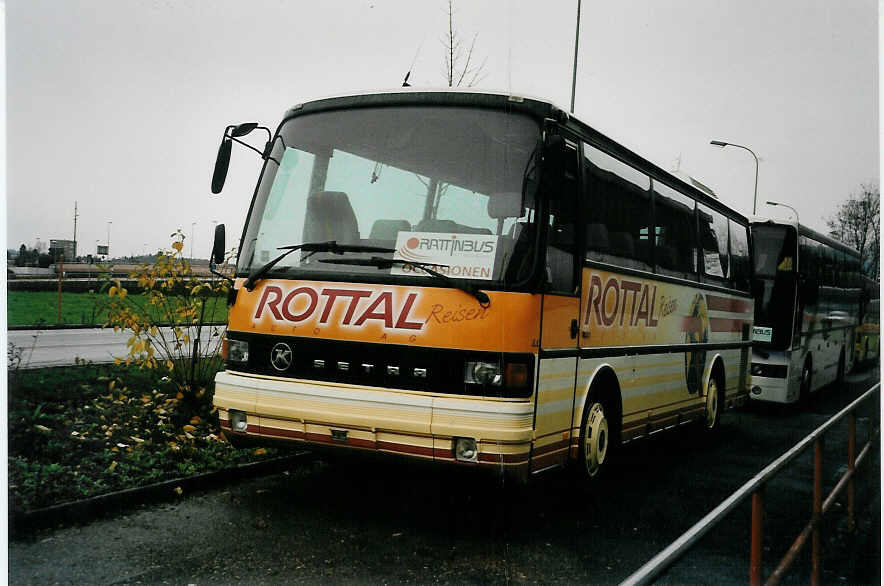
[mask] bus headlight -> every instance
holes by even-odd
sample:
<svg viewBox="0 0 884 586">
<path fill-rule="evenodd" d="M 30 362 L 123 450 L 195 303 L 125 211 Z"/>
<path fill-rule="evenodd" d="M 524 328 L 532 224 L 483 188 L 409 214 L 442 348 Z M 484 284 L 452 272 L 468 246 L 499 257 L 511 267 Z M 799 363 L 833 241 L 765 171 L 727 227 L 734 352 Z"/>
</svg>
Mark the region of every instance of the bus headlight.
<svg viewBox="0 0 884 586">
<path fill-rule="evenodd" d="M 239 340 L 227 339 L 227 362 L 247 363 L 249 358 L 249 349 L 248 342 Z"/>
<path fill-rule="evenodd" d="M 464 382 L 469 383 L 494 386 L 501 386 L 503 382 L 503 377 L 500 364 L 496 363 L 479 361 L 473 362 L 465 362 L 465 374 Z"/>
</svg>

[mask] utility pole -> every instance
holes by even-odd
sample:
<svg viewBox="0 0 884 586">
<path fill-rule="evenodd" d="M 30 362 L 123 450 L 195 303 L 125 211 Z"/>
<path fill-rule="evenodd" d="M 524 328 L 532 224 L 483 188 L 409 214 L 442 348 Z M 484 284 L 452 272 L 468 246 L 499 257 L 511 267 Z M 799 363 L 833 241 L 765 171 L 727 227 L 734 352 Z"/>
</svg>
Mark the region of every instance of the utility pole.
<svg viewBox="0 0 884 586">
<path fill-rule="evenodd" d="M 75 201 L 74 220 L 74 234 L 73 238 L 74 244 L 74 260 L 76 260 L 77 252 L 77 220 L 78 216 L 77 207 L 77 201 Z"/>
<path fill-rule="evenodd" d="M 61 324 L 62 292 L 62 284 L 64 276 L 64 254 L 62 248 L 56 267 L 58 274 L 57 310 L 57 324 Z"/>
</svg>

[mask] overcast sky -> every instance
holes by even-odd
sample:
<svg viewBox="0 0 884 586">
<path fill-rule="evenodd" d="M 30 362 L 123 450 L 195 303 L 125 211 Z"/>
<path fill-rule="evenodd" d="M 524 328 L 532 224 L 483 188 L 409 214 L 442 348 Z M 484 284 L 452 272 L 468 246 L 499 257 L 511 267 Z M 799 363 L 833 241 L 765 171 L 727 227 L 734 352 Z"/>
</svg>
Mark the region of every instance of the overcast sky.
<svg viewBox="0 0 884 586">
<path fill-rule="evenodd" d="M 195 254 L 207 257 L 213 221 L 223 222 L 238 241 L 260 166 L 257 155 L 235 147 L 228 182 L 221 196 L 210 195 L 209 184 L 218 142 L 226 124 L 255 120 L 274 128 L 287 107 L 314 97 L 399 86 L 419 48 L 411 79 L 413 87 L 443 84 L 442 40 L 447 24 L 444 0 L 261 1 L 87 0 L 8 0 L 6 9 L 7 99 L 7 246 L 11 248 L 53 238 L 73 238 L 74 201 L 80 210 L 77 233 L 81 253 L 94 252 L 95 241 L 105 242 L 110 221 L 111 253 L 121 256 L 169 246 L 169 234 L 181 227 L 188 236 L 195 221 Z M 873 0 L 635 0 L 620 2 L 583 0 L 575 115 L 668 170 L 679 167 L 715 190 L 723 200 L 745 214 L 751 213 L 755 164 L 750 154 L 735 148 L 718 149 L 707 144 L 714 138 L 750 146 L 760 157 L 758 213 L 788 218 L 788 210 L 763 205 L 769 199 L 795 206 L 802 222 L 821 230 L 838 203 L 864 183 L 879 184 L 878 78 L 878 3 Z M 569 107 L 576 1 L 458 1 L 454 24 L 467 44 L 476 33 L 475 55 L 486 63 L 479 87 L 547 98 L 565 108 Z"/>
</svg>

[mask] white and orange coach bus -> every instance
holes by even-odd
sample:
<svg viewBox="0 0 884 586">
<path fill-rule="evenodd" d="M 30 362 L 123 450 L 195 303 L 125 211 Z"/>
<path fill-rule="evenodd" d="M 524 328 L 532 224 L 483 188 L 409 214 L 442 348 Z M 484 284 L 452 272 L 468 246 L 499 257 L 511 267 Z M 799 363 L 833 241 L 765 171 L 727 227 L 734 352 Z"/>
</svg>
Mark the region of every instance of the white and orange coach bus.
<svg viewBox="0 0 884 586">
<path fill-rule="evenodd" d="M 587 477 L 601 475 L 622 443 L 694 421 L 715 430 L 724 409 L 746 399 L 753 306 L 750 290 L 751 261 L 747 220 L 712 197 L 645 160 L 546 101 L 471 91 L 399 91 L 317 100 L 290 109 L 275 132 L 250 122 L 225 129 L 213 180 L 215 194 L 223 188 L 232 144 L 259 128 L 270 138 L 260 151 L 264 161 L 240 243 L 225 346 L 226 369 L 217 375 L 214 399 L 225 434 L 233 443 L 285 441 L 342 450 L 397 454 L 434 462 L 494 469 L 520 479 L 576 460 Z M 218 226 L 214 259 L 219 263 L 225 249 L 223 226 Z"/>
</svg>

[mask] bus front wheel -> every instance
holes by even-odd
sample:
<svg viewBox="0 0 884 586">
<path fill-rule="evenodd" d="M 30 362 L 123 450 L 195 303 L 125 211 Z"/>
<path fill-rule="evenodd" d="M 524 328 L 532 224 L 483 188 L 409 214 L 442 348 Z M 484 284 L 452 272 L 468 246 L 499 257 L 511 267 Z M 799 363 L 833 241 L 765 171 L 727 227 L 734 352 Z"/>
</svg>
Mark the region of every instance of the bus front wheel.
<svg viewBox="0 0 884 586">
<path fill-rule="evenodd" d="M 842 386 L 845 381 L 846 365 L 845 354 L 843 350 L 840 355 L 837 369 L 836 380 L 836 386 Z"/>
<path fill-rule="evenodd" d="M 811 369 L 811 364 L 808 359 L 804 364 L 801 375 L 799 393 L 798 403 L 802 405 L 806 405 L 809 399 L 811 387 L 811 378 L 812 374 Z"/>
</svg>

